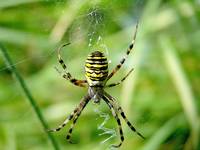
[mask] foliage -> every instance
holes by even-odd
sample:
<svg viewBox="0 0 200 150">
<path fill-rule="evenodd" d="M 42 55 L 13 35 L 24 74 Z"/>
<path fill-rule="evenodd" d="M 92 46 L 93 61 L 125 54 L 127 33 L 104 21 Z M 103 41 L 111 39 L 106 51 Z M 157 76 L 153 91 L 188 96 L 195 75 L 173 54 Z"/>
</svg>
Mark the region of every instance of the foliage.
<svg viewBox="0 0 200 150">
<path fill-rule="evenodd" d="M 0 3 L 0 41 L 6 48 L 18 71 L 26 83 L 46 121 L 50 127 L 56 127 L 74 108 L 87 90 L 75 87 L 66 81 L 54 70 L 54 66 L 58 64 L 55 49 L 63 43 L 72 42 L 69 46 L 63 49 L 62 54 L 71 73 L 78 78 L 84 78 L 84 62 L 88 54 L 95 49 L 99 49 L 105 52 L 107 56 L 111 60 L 110 67 L 111 70 L 125 53 L 126 49 L 132 38 L 136 21 L 139 20 L 139 28 L 135 47 L 124 66 L 111 81 L 116 81 L 120 79 L 134 66 L 134 71 L 123 84 L 107 91 L 117 99 L 124 109 L 128 117 L 138 130 L 145 135 L 146 140 L 142 140 L 123 123 L 123 128 L 125 132 L 125 141 L 121 148 L 125 150 L 138 149 L 150 150 L 161 149 L 200 149 L 199 139 L 200 79 L 200 68 L 199 64 L 200 54 L 200 32 L 199 28 L 200 20 L 200 1 L 176 0 L 164 1 L 158 0 L 150 1 L 128 0 L 122 1 L 96 0 L 92 1 L 86 0 L 7 0 Z M 0 149 L 8 150 L 17 149 L 22 150 L 26 149 L 37 150 L 53 149 L 39 120 L 23 92 L 17 79 L 12 77 L 12 72 L 6 64 L 0 52 Z M 97 108 L 105 113 L 110 114 L 110 118 L 104 126 L 118 129 L 110 111 L 102 101 L 100 107 L 90 103 L 83 112 L 73 132 L 73 139 L 78 144 L 72 145 L 66 142 L 65 138 L 69 125 L 61 131 L 53 134 L 61 149 L 99 149 L 105 149 L 119 140 L 118 135 L 103 144 L 99 144 L 109 137 L 106 135 L 99 136 L 102 131 L 97 128 L 104 121 L 95 110 Z"/>
</svg>

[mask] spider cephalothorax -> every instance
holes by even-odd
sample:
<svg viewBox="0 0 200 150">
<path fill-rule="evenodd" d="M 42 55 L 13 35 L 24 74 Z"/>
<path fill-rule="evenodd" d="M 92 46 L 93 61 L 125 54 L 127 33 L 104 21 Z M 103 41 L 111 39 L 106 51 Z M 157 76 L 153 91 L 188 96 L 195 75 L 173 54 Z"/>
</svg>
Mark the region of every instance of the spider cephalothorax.
<svg viewBox="0 0 200 150">
<path fill-rule="evenodd" d="M 69 44 L 64 45 L 60 48 L 58 50 L 58 59 L 64 70 L 63 78 L 67 79 L 68 80 L 72 83 L 77 86 L 84 87 L 88 87 L 88 93 L 84 96 L 79 104 L 74 110 L 65 120 L 58 128 L 53 129 L 49 130 L 53 132 L 58 131 L 64 127 L 68 122 L 72 120 L 73 121 L 66 137 L 67 140 L 71 143 L 71 142 L 70 138 L 75 124 L 81 113 L 89 101 L 93 99 L 95 103 L 99 103 L 101 99 L 106 102 L 106 103 L 109 107 L 111 110 L 113 115 L 118 123 L 120 136 L 120 143 L 117 145 L 112 145 L 115 147 L 120 147 L 122 144 L 124 140 L 123 131 L 121 126 L 121 122 L 119 118 L 118 114 L 120 114 L 132 131 L 136 132 L 140 137 L 144 138 L 134 127 L 128 120 L 124 113 L 122 109 L 114 98 L 106 92 L 105 93 L 104 88 L 108 87 L 112 87 L 118 85 L 124 81 L 127 77 L 133 70 L 133 69 L 130 70 L 127 75 L 118 82 L 116 83 L 106 84 L 109 79 L 119 70 L 124 63 L 126 59 L 126 58 L 130 53 L 135 43 L 136 36 L 138 24 L 137 23 L 136 28 L 136 29 L 132 43 L 130 44 L 125 57 L 123 57 L 118 65 L 114 68 L 110 74 L 108 74 L 108 64 L 107 59 L 102 52 L 98 51 L 93 52 L 89 54 L 86 60 L 85 67 L 85 72 L 86 80 L 78 80 L 72 77 L 70 73 L 68 72 L 66 68 L 67 68 L 62 58 L 61 59 L 60 51 L 62 47 L 67 45 Z"/>
</svg>

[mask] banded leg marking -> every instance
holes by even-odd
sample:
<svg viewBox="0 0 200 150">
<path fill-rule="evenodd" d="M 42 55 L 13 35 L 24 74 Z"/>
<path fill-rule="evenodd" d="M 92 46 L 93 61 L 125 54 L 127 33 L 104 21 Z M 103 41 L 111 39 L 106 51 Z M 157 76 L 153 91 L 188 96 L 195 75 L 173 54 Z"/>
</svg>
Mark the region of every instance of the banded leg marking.
<svg viewBox="0 0 200 150">
<path fill-rule="evenodd" d="M 120 119 L 119 118 L 117 112 L 115 112 L 115 108 L 114 107 L 109 101 L 107 97 L 103 96 L 104 101 L 105 101 L 111 110 L 113 115 L 117 122 L 119 130 L 120 138 L 121 141 L 120 142 L 118 145 L 113 145 L 111 146 L 117 148 L 121 146 L 124 140 L 123 132 Z"/>
<path fill-rule="evenodd" d="M 118 109 L 119 110 L 121 115 L 131 130 L 133 131 L 142 138 L 145 139 L 145 138 L 141 133 L 136 130 L 136 129 L 130 122 L 125 115 L 125 114 L 120 106 Z"/>
<path fill-rule="evenodd" d="M 60 52 L 62 48 L 70 44 L 71 43 L 66 43 L 68 44 L 65 44 L 58 48 L 57 52 L 58 54 L 58 60 L 60 64 L 64 70 L 64 74 L 63 74 L 56 68 L 57 71 L 61 74 L 62 74 L 62 77 L 66 79 L 67 80 L 68 80 L 73 84 L 77 86 L 84 87 L 86 87 L 86 84 L 84 84 L 88 82 L 85 80 L 80 80 L 73 78 L 71 74 L 67 71 L 67 67 L 64 61 L 61 56 Z"/>
<path fill-rule="evenodd" d="M 69 143 L 74 144 L 71 140 L 71 135 L 74 127 L 77 121 L 83 110 L 88 103 L 91 98 L 89 97 L 85 97 L 84 99 L 80 104 L 78 108 L 77 114 L 73 120 L 72 125 L 71 123 L 70 129 L 69 129 L 67 134 L 66 139 Z"/>
<path fill-rule="evenodd" d="M 141 133 L 136 130 L 136 129 L 130 122 L 125 115 L 125 114 L 121 107 L 120 107 L 115 99 L 107 93 L 105 91 L 104 93 L 107 98 L 108 96 L 109 102 L 115 107 L 113 108 L 117 108 L 117 111 L 119 111 L 122 117 L 125 121 L 129 127 L 129 129 L 130 127 L 132 131 L 133 131 L 142 138 L 145 139 L 145 138 Z"/>
<path fill-rule="evenodd" d="M 75 109 L 74 112 L 73 112 L 65 119 L 63 123 L 56 128 L 54 129 L 50 129 L 47 131 L 52 132 L 60 131 L 63 127 L 65 127 L 68 122 L 73 118 L 74 118 L 75 114 L 76 116 L 77 109 Z"/>
<path fill-rule="evenodd" d="M 112 83 L 105 86 L 106 87 L 113 87 L 118 85 L 122 83 L 130 74 L 134 69 L 132 68 L 126 75 L 125 77 L 120 80 L 120 81 L 116 83 Z"/>
<path fill-rule="evenodd" d="M 113 70 L 108 76 L 106 80 L 107 81 L 119 70 L 124 63 L 126 59 L 130 53 L 134 46 L 136 38 L 138 27 L 138 21 L 135 28 L 135 31 L 133 39 L 126 52 L 126 55 L 122 58 L 120 62 Z"/>
<path fill-rule="evenodd" d="M 86 105 L 89 101 L 91 99 L 88 95 L 84 97 L 79 104 L 78 107 L 76 107 L 72 113 L 65 119 L 63 123 L 56 128 L 54 129 L 50 129 L 47 131 L 52 132 L 60 131 L 63 127 L 65 127 L 68 122 L 78 115 L 80 109 L 84 109 L 81 107 L 86 107 L 83 105 Z"/>
<path fill-rule="evenodd" d="M 76 116 L 75 119 L 74 119 L 72 124 L 71 125 L 69 130 L 68 131 L 66 138 L 67 141 L 72 144 L 76 144 L 75 143 L 71 141 L 71 137 L 73 129 L 79 116 Z"/>
</svg>

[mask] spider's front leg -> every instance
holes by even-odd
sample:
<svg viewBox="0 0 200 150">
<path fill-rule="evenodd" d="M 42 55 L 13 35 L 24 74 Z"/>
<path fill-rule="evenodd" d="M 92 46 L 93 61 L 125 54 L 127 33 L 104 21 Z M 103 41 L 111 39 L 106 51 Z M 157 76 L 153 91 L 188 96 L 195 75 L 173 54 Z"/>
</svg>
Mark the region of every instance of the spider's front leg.
<svg viewBox="0 0 200 150">
<path fill-rule="evenodd" d="M 134 46 L 136 38 L 138 26 L 138 22 L 137 22 L 135 31 L 133 39 L 126 52 L 126 55 L 122 58 L 120 62 L 113 70 L 108 76 L 106 80 L 107 81 L 121 68 L 125 61 L 127 57 L 130 53 Z"/>
<path fill-rule="evenodd" d="M 87 81 L 85 80 L 80 80 L 73 78 L 71 74 L 67 71 L 67 67 L 64 61 L 61 56 L 60 52 L 62 48 L 70 44 L 71 43 L 66 43 L 68 44 L 65 44 L 58 48 L 57 53 L 58 51 L 58 60 L 60 64 L 64 70 L 64 75 L 63 73 L 62 77 L 68 80 L 73 84 L 77 86 L 83 87 L 87 87 L 86 86 Z"/>
<path fill-rule="evenodd" d="M 81 101 L 79 104 L 69 116 L 65 119 L 63 123 L 56 128 L 54 129 L 50 129 L 47 131 L 54 132 L 59 131 L 64 127 L 65 127 L 67 123 L 71 120 L 76 118 L 76 116 L 79 116 L 81 111 L 83 110 L 85 106 L 89 101 L 91 99 L 89 95 L 86 95 Z"/>
</svg>

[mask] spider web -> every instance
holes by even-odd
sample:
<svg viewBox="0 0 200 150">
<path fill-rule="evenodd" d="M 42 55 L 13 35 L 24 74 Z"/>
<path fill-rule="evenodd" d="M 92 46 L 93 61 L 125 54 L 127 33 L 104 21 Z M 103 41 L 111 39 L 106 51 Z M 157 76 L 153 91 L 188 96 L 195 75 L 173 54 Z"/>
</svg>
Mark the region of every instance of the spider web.
<svg viewBox="0 0 200 150">
<path fill-rule="evenodd" d="M 64 37 L 62 41 L 65 43 L 69 41 L 73 44 L 79 43 L 79 41 L 84 39 L 85 37 L 86 39 L 88 44 L 88 50 L 87 48 L 88 53 L 97 49 L 104 52 L 107 55 L 109 55 L 109 48 L 104 40 L 104 30 L 106 29 L 105 20 L 110 18 L 106 18 L 104 13 L 103 15 L 102 10 L 107 10 L 112 11 L 113 8 L 112 3 L 113 2 L 107 3 L 107 6 L 103 6 L 99 4 L 104 1 L 102 0 L 98 1 L 95 1 L 93 5 L 89 8 L 83 11 L 79 14 L 77 15 L 76 19 L 74 19 L 72 24 L 69 29 L 67 29 L 68 34 L 67 38 Z M 35 57 L 37 57 L 36 59 L 45 59 L 47 60 L 52 57 L 55 57 L 56 54 L 55 54 L 57 46 L 47 51 L 44 52 L 46 53 L 38 54 L 37 56 L 33 56 L 18 58 L 15 59 L 14 66 L 19 66 L 20 64 L 24 64 L 35 59 Z M 135 3 L 137 7 L 134 8 L 134 13 L 137 14 L 133 16 L 138 19 L 141 14 L 140 9 L 144 3 L 144 1 L 141 1 L 137 0 Z M 62 5 L 66 2 L 62 0 L 58 0 L 54 2 L 57 6 Z M 5 71 L 9 66 L 0 67 L 0 72 Z M 112 20 L 107 22 L 106 24 L 120 20 L 120 19 L 117 18 L 113 19 L 112 17 Z M 79 35 L 79 32 L 81 29 L 84 30 L 84 33 Z M 82 24 L 86 24 L 86 26 L 82 26 Z M 63 9 L 62 13 L 66 12 Z M 12 50 L 10 54 L 12 55 Z M 19 55 L 21 55 L 19 51 Z"/>
<path fill-rule="evenodd" d="M 103 36 L 104 38 L 104 32 L 105 26 L 104 22 L 105 16 L 101 13 L 102 9 L 107 9 L 105 8 L 101 8 L 97 5 L 96 5 L 89 9 L 87 14 L 84 19 L 87 19 L 89 22 L 88 29 L 87 27 L 87 32 L 86 36 L 88 37 L 88 45 L 89 53 L 90 53 L 95 50 L 99 50 L 103 52 L 104 54 L 108 56 L 109 54 L 108 47 L 105 42 Z M 95 107 L 94 110 L 94 112 L 98 115 L 97 119 L 103 119 L 102 123 L 101 123 L 97 125 L 97 129 L 101 131 L 101 133 L 99 133 L 99 136 L 107 135 L 108 137 L 99 143 L 103 144 L 107 142 L 117 136 L 117 133 L 115 129 L 106 127 L 106 123 L 110 120 L 110 116 L 108 113 L 102 112 L 99 108 Z M 107 62 L 111 63 L 111 59 Z M 100 28 L 100 32 L 99 30 Z"/>
<path fill-rule="evenodd" d="M 105 42 L 103 38 L 104 36 L 104 32 L 105 26 L 104 22 L 105 18 L 104 14 L 102 12 L 103 9 L 96 5 L 94 6 L 88 10 L 86 10 L 86 14 L 80 14 L 79 17 L 77 17 L 73 23 L 73 24 L 69 31 L 69 41 L 76 43 L 83 39 L 84 38 L 86 38 L 87 42 L 87 48 L 88 53 L 90 53 L 95 50 L 99 50 L 103 52 L 107 55 L 108 55 L 108 47 Z M 81 34 L 77 34 L 80 30 L 84 33 Z"/>
<path fill-rule="evenodd" d="M 57 65 L 55 49 L 62 43 L 71 42 L 74 47 L 77 45 L 79 46 L 79 51 L 71 52 L 75 57 L 79 52 L 85 55 L 95 50 L 103 51 L 106 55 L 113 54 L 114 51 L 110 54 L 110 47 L 106 40 L 106 34 L 112 34 L 112 32 L 106 33 L 107 25 L 115 22 L 121 28 L 127 28 L 127 26 L 133 25 L 134 18 L 140 18 L 142 9 L 141 8 L 145 0 L 127 1 L 123 1 L 123 3 L 132 2 L 130 6 L 134 4 L 135 6 L 132 11 L 124 10 L 117 14 L 123 13 L 126 15 L 116 16 L 113 10 L 118 8 L 112 3 L 122 3 L 121 1 L 113 0 L 114 1 L 99 0 L 95 0 L 90 2 L 88 5 L 81 9 L 67 29 L 65 30 L 66 32 L 59 41 L 52 46 L 43 46 L 46 48 L 37 48 L 36 44 L 40 45 L 40 38 L 35 43 L 36 35 L 34 41 L 26 41 L 26 33 L 18 37 L 25 37 L 23 41 L 18 40 L 15 35 L 19 34 L 22 29 L 16 30 L 9 40 L 9 34 L 5 35 L 6 46 L 8 42 L 8 47 L 9 53 L 14 61 L 14 64 L 28 83 L 28 85 L 30 80 L 37 81 L 33 79 L 44 70 L 46 71 L 49 66 L 53 69 L 46 73 L 55 72 L 51 77 L 54 76 L 59 82 L 59 76 L 56 71 L 53 70 L 55 63 Z M 22 91 L 13 84 L 13 80 L 10 79 L 10 74 L 8 67 L 6 67 L 2 59 L 0 59 L 0 89 L 0 113 L 1 114 L 0 118 L 0 122 L 5 122 L 13 121 L 12 124 L 16 125 L 14 121 L 22 122 L 26 119 L 27 122 L 34 119 L 27 119 L 30 115 L 32 113 L 30 105 L 23 104 L 27 103 L 21 99 Z M 102 144 L 108 142 L 117 135 L 116 130 L 118 126 L 112 126 L 116 129 L 108 128 L 106 126 L 110 119 L 109 114 L 101 111 L 102 110 L 94 110 L 98 117 L 98 119 L 103 119 L 102 123 L 98 124 L 97 129 L 102 132 L 98 136 L 106 135 L 110 136 L 101 142 Z M 66 12 L 66 8 L 62 7 L 66 2 L 66 0 L 54 0 L 55 6 L 61 15 Z M 66 115 L 66 107 L 58 107 L 57 101 L 53 103 L 57 108 L 54 114 L 52 116 Z M 48 106 L 49 96 L 45 97 L 42 99 L 35 99 L 41 102 L 41 106 Z M 36 67 L 38 62 L 46 65 L 40 65 L 39 68 L 35 69 L 37 71 L 28 76 L 31 73 L 26 70 L 32 67 Z M 44 29 L 45 33 L 51 34 L 51 29 L 47 30 L 49 21 L 40 24 Z M 4 27 L 12 29 L 14 21 L 8 26 L 6 26 L 6 22 L 2 27 L 0 24 L 0 33 L 4 32 Z M 146 112 L 144 120 L 155 120 L 150 116 L 153 114 Z M 60 91 L 67 95 L 65 89 L 61 90 L 63 87 L 56 86 Z M 71 111 L 75 103 L 70 103 L 69 108 Z M 113 16 L 107 16 L 106 12 L 112 13 L 113 12 Z M 140 57 L 133 57 L 139 60 L 144 57 L 141 54 Z M 8 13 L 0 13 L 3 14 L 8 14 L 8 21 L 11 14 L 10 12 Z M 4 86 L 11 91 L 10 92 L 4 91 Z M 22 10 L 26 3 L 22 6 L 17 9 Z M 76 1 L 81 2 L 85 0 L 76 0 L 72 2 L 75 3 Z M 47 87 L 43 84 L 39 84 L 38 88 L 42 86 Z M 15 5 L 9 10 L 14 10 L 16 6 Z M 32 18 L 37 18 L 41 15 L 36 15 Z M 55 100 L 62 98 L 54 96 Z M 101 4 L 106 1 L 107 6 Z M 36 91 L 32 90 L 34 97 L 36 92 Z M 200 0 L 195 1 L 200 5 Z M 3 6 L 1 6 L 1 11 L 4 11 Z M 68 82 L 67 86 L 73 87 Z M 1 40 L 5 38 L 1 34 Z M 11 41 L 16 37 L 17 41 Z M 84 44 L 85 42 L 86 44 L 85 48 L 82 48 Z M 6 105 L 12 106 L 7 109 Z M 51 2 L 47 0 L 42 3 Z M 67 59 L 66 64 L 70 66 Z M 29 10 L 27 8 L 27 14 L 29 14 Z M 18 102 L 20 98 L 23 102 Z M 30 16 L 29 23 L 32 21 Z M 36 88 L 37 91 L 43 91 Z M 133 79 L 137 79 L 135 75 Z M 194 98 L 186 98 L 187 100 Z M 9 81 L 4 83 L 4 80 Z M 50 85 L 53 89 L 52 83 Z M 45 115 L 48 117 L 52 115 Z M 8 3 L 12 3 L 10 0 Z M 73 61 L 73 58 L 69 59 Z M 37 85 L 40 82 L 36 82 Z M 18 99 L 17 103 L 15 99 Z M 123 106 L 129 106 L 128 104 Z M 24 127 L 28 127 L 26 124 Z M 65 53 L 67 56 L 68 52 Z M 142 53 L 148 53 L 144 52 L 139 52 Z M 29 86 L 32 87 L 31 83 Z M 54 17 L 55 20 L 56 13 Z M 41 22 L 42 17 L 40 19 Z M 77 70 L 77 68 L 73 67 Z M 2 96 L 6 95 L 6 97 Z M 65 106 L 69 104 L 65 104 Z"/>
<path fill-rule="evenodd" d="M 105 124 L 109 121 L 110 117 L 109 114 L 105 113 L 101 111 L 97 108 L 96 109 L 95 107 L 94 112 L 98 114 L 99 117 L 104 119 L 102 123 L 98 125 L 98 130 L 102 131 L 103 132 L 98 135 L 100 136 L 105 135 L 109 135 L 109 137 L 101 142 L 101 144 L 103 144 L 109 140 L 117 136 L 117 134 L 115 130 L 116 129 L 113 129 L 105 127 Z"/>
<path fill-rule="evenodd" d="M 109 54 L 109 50 L 108 52 L 109 47 L 106 44 L 103 37 L 104 37 L 104 34 L 102 32 L 98 32 L 99 27 L 105 29 L 105 25 L 104 22 L 105 17 L 101 15 L 100 11 L 102 11 L 102 8 L 101 9 L 97 6 L 94 6 L 89 12 L 87 15 L 90 21 L 91 21 L 89 33 L 87 35 L 89 39 L 88 42 L 88 47 L 90 51 L 93 51 L 95 47 L 96 48 L 99 50 L 103 51 L 108 57 Z M 101 136 L 105 136 L 103 135 L 109 136 L 102 141 L 101 140 L 101 144 L 104 144 L 108 142 L 114 138 L 117 137 L 117 133 L 116 129 L 119 127 L 115 126 L 114 128 L 110 128 L 106 127 L 106 125 L 109 121 L 110 120 L 110 116 L 109 114 L 102 111 L 98 108 L 94 108 L 94 111 L 98 116 L 97 120 L 98 119 L 103 119 L 102 123 L 98 124 L 97 129 L 101 131 L 102 132 L 98 135 Z M 104 7 L 103 9 L 110 9 L 113 7 L 110 5 L 106 8 Z M 141 6 L 141 2 L 137 1 L 138 6 L 140 5 Z M 115 148 L 114 148 L 110 145 L 109 149 L 117 149 Z M 141 8 L 139 6 L 138 8 L 135 12 L 139 12 L 139 10 L 138 9 Z M 111 60 L 109 60 L 109 63 L 111 63 Z M 136 16 L 138 17 L 140 16 Z M 137 14 L 138 15 L 138 13 Z"/>
</svg>

